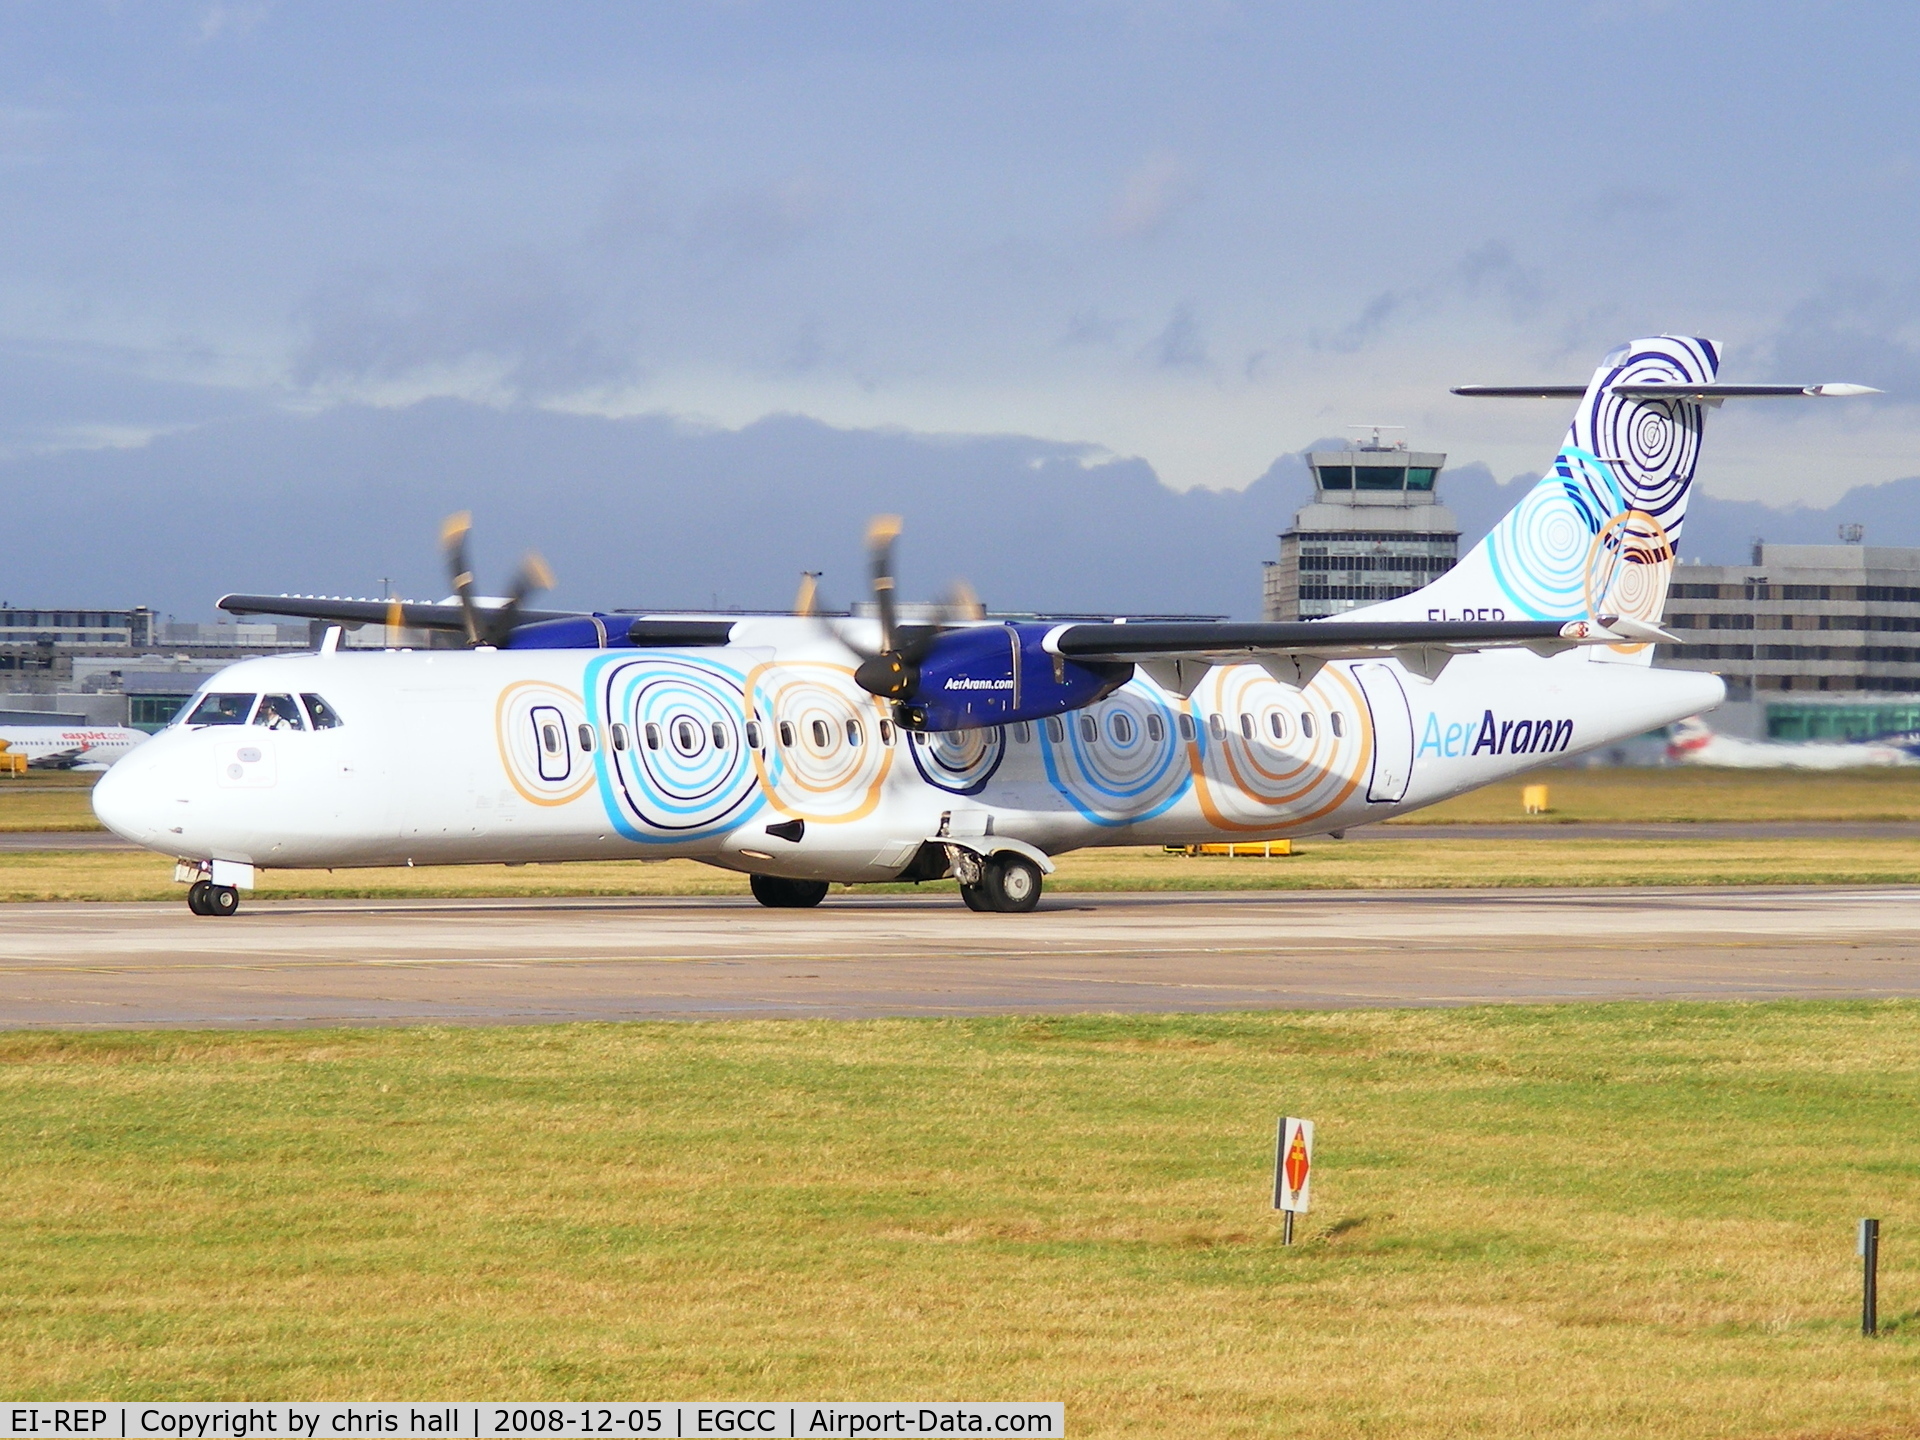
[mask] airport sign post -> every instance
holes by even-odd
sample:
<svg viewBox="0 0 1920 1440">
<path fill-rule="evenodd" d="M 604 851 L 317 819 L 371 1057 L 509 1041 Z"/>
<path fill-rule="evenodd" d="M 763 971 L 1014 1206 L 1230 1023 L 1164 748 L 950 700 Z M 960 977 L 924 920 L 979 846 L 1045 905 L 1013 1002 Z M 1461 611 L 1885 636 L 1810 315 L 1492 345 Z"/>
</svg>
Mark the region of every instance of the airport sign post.
<svg viewBox="0 0 1920 1440">
<path fill-rule="evenodd" d="M 1273 1208 L 1283 1212 L 1283 1245 L 1293 1244 L 1294 1214 L 1307 1212 L 1309 1208 L 1314 1124 L 1311 1120 L 1285 1116 L 1280 1123 L 1276 1144 Z"/>
</svg>

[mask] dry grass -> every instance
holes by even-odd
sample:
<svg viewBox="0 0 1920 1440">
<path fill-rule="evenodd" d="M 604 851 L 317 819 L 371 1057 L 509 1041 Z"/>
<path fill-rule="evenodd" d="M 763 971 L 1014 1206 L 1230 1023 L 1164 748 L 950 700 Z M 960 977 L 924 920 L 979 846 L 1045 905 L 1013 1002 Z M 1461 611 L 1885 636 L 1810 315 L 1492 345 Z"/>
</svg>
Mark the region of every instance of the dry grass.
<svg viewBox="0 0 1920 1440">
<path fill-rule="evenodd" d="M 1779 1004 L 829 1024 L 784 1022 L 507 1029 L 0 1037 L 0 1387 L 15 1396 L 382 1397 L 430 1395 L 1065 1399 L 1074 1434 L 1690 1437 L 1857 1433 L 1920 1426 L 1919 1006 Z M 1315 1210 L 1288 1251 L 1266 1206 L 1273 1118 L 1284 1108 L 1319 1120 Z M 1883 1340 L 1855 1334 L 1854 1217 L 1884 1219 Z"/>
<path fill-rule="evenodd" d="M 1665 768 L 1547 769 L 1434 805 L 1394 823 L 1535 823 L 1543 826 L 1583 822 L 1820 821 L 1920 821 L 1920 768 L 1877 768 L 1820 773 L 1733 770 L 1686 766 Z M 1548 815 L 1529 817 L 1523 812 L 1521 790 L 1528 783 L 1548 784 L 1552 808 Z"/>
<path fill-rule="evenodd" d="M 1440 842 L 1389 839 L 1303 842 L 1292 857 L 1270 859 L 1188 858 L 1142 848 L 1078 852 L 1061 857 L 1050 891 L 1445 888 L 1702 884 L 1907 884 L 1920 882 L 1920 847 L 1905 839 L 1822 838 L 1803 840 L 1583 840 L 1574 832 L 1545 831 L 1537 841 L 1476 840 L 1468 830 Z M 746 894 L 746 877 L 686 861 L 322 871 L 262 871 L 257 894 L 261 898 L 378 898 Z M 0 852 L 0 901 L 105 900 L 178 900 L 171 860 L 143 852 Z M 918 889 L 953 890 L 951 881 Z M 912 890 L 912 886 L 878 886 L 863 889 Z"/>
</svg>

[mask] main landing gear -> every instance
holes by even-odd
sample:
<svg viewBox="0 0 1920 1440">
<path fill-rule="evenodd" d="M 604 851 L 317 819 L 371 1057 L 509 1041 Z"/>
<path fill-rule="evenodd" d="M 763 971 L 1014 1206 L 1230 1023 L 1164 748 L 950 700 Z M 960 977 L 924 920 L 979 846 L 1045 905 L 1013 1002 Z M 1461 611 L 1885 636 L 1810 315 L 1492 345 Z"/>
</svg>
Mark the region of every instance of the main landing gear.
<svg viewBox="0 0 1920 1440">
<path fill-rule="evenodd" d="M 750 876 L 751 891 L 757 901 L 764 906 L 771 908 L 809 908 L 819 905 L 829 892 L 829 882 L 793 879 L 757 874 Z"/>
<path fill-rule="evenodd" d="M 1042 892 L 1043 877 L 1039 867 L 1026 857 L 1010 851 L 1001 851 L 972 865 L 973 878 L 956 870 L 962 897 L 968 908 L 977 912 L 1024 913 L 1034 910 Z"/>
<path fill-rule="evenodd" d="M 202 879 L 189 886 L 187 893 L 187 906 L 194 915 L 226 917 L 235 914 L 239 907 L 239 892 L 234 886 L 214 885 L 210 880 Z"/>
</svg>

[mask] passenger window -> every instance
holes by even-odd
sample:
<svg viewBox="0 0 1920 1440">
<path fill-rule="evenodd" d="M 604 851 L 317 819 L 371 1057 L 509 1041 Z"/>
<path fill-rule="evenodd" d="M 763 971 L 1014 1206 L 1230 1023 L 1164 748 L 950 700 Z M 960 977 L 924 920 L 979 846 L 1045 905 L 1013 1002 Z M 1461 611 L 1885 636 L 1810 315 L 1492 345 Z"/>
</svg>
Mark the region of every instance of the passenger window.
<svg viewBox="0 0 1920 1440">
<path fill-rule="evenodd" d="M 1305 739 L 1313 739 L 1315 735 L 1315 724 L 1311 712 L 1301 712 L 1300 717 L 1300 732 Z"/>
<path fill-rule="evenodd" d="M 1335 711 L 1331 713 L 1330 718 L 1332 733 L 1335 738 L 1341 738 L 1345 735 L 1344 722 L 1344 716 L 1342 712 Z"/>
<path fill-rule="evenodd" d="M 610 729 L 611 742 L 614 750 L 618 752 L 623 752 L 627 750 L 629 745 L 629 733 L 627 728 L 623 723 L 615 722 Z"/>
<path fill-rule="evenodd" d="M 810 729 L 815 747 L 824 750 L 830 747 L 832 740 L 831 730 L 824 720 L 816 719 L 811 722 Z"/>
<path fill-rule="evenodd" d="M 1055 744 L 1063 743 L 1064 738 L 1064 725 L 1058 716 L 1050 716 L 1044 720 L 1048 740 Z"/>
<path fill-rule="evenodd" d="M 676 747 L 683 753 L 690 754 L 696 753 L 701 747 L 701 737 L 699 728 L 690 720 L 683 718 L 674 723 L 674 735 Z"/>
<path fill-rule="evenodd" d="M 1242 712 L 1239 717 L 1239 726 L 1243 739 L 1250 741 L 1254 738 L 1255 730 L 1255 724 L 1253 716 L 1249 713 Z"/>
<path fill-rule="evenodd" d="M 1284 742 L 1288 739 L 1286 719 L 1283 712 L 1274 709 L 1268 713 L 1268 726 L 1274 740 Z"/>
<path fill-rule="evenodd" d="M 728 733 L 722 722 L 716 721 L 711 723 L 710 730 L 714 749 L 719 752 L 728 749 Z"/>
<path fill-rule="evenodd" d="M 288 694 L 270 694 L 263 697 L 253 719 L 253 725 L 274 730 L 305 730 L 305 724 L 295 700 Z"/>
<path fill-rule="evenodd" d="M 790 748 L 795 744 L 795 736 L 792 723 L 784 720 L 778 723 L 778 735 L 781 747 Z"/>
<path fill-rule="evenodd" d="M 582 722 L 577 727 L 577 735 L 580 749 L 584 753 L 590 753 L 594 748 L 594 733 L 592 727 L 586 723 Z"/>
<path fill-rule="evenodd" d="M 1196 739 L 1197 729 L 1193 716 L 1189 713 L 1182 712 L 1178 717 L 1178 728 L 1180 737 L 1183 741 L 1191 742 Z"/>
<path fill-rule="evenodd" d="M 1109 721 L 1109 730 L 1115 744 L 1126 745 L 1132 741 L 1134 733 L 1133 721 L 1125 712 L 1114 712 Z"/>
<path fill-rule="evenodd" d="M 558 726 L 549 723 L 541 726 L 541 737 L 543 746 L 547 753 L 553 755 L 559 755 L 561 747 L 561 734 Z"/>
<path fill-rule="evenodd" d="M 862 728 L 857 720 L 850 719 L 845 722 L 845 731 L 848 745 L 852 747 L 858 747 L 862 742 Z"/>
<path fill-rule="evenodd" d="M 1146 722 L 1148 740 L 1156 744 L 1165 740 L 1165 728 L 1163 718 L 1157 713 L 1148 715 Z"/>
<path fill-rule="evenodd" d="M 647 749 L 658 751 L 661 747 L 661 733 L 658 725 L 652 722 L 646 722 L 644 729 L 644 736 Z"/>
<path fill-rule="evenodd" d="M 890 721 L 883 719 L 879 722 L 878 727 L 880 742 L 883 746 L 891 747 L 894 742 L 894 729 Z"/>
<path fill-rule="evenodd" d="M 1226 737 L 1226 730 L 1224 718 L 1219 712 L 1209 714 L 1208 721 L 1208 729 L 1214 741 L 1223 741 Z"/>
<path fill-rule="evenodd" d="M 1012 728 L 1015 741 L 1020 744 L 1027 744 L 1031 742 L 1032 734 L 1030 722 L 1016 722 Z"/>
<path fill-rule="evenodd" d="M 749 748 L 756 750 L 763 748 L 763 736 L 759 722 L 751 720 L 746 723 L 745 731 L 746 741 Z"/>
<path fill-rule="evenodd" d="M 921 747 L 925 747 L 927 743 L 927 736 L 925 732 L 919 731 L 912 732 L 913 740 L 913 744 Z"/>
<path fill-rule="evenodd" d="M 340 727 L 343 723 L 338 715 L 322 697 L 313 693 L 303 693 L 301 697 L 306 709 L 313 730 L 321 730 Z"/>
<path fill-rule="evenodd" d="M 210 693 L 201 700 L 187 720 L 187 725 L 244 725 L 254 705 L 254 694 L 236 694 Z"/>
<path fill-rule="evenodd" d="M 1082 740 L 1087 743 L 1093 743 L 1097 742 L 1099 734 L 1098 724 L 1094 717 L 1083 713 L 1079 718 L 1078 725 Z"/>
</svg>

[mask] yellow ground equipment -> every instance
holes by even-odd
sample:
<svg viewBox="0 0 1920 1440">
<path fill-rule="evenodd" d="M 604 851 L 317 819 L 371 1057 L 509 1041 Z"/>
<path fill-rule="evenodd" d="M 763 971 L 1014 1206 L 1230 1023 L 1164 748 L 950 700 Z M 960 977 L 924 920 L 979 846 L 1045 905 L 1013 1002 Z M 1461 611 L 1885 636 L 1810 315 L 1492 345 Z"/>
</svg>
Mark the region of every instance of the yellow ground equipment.
<svg viewBox="0 0 1920 1440">
<path fill-rule="evenodd" d="M 1531 784 L 1523 787 L 1522 800 L 1525 813 L 1531 815 L 1549 813 L 1549 787 L 1544 784 Z"/>
<path fill-rule="evenodd" d="M 1223 843 L 1165 847 L 1166 853 L 1190 856 L 1210 856 L 1249 858 L 1275 858 L 1293 855 L 1292 844 L 1290 838 L 1271 841 L 1247 843 Z"/>
</svg>

